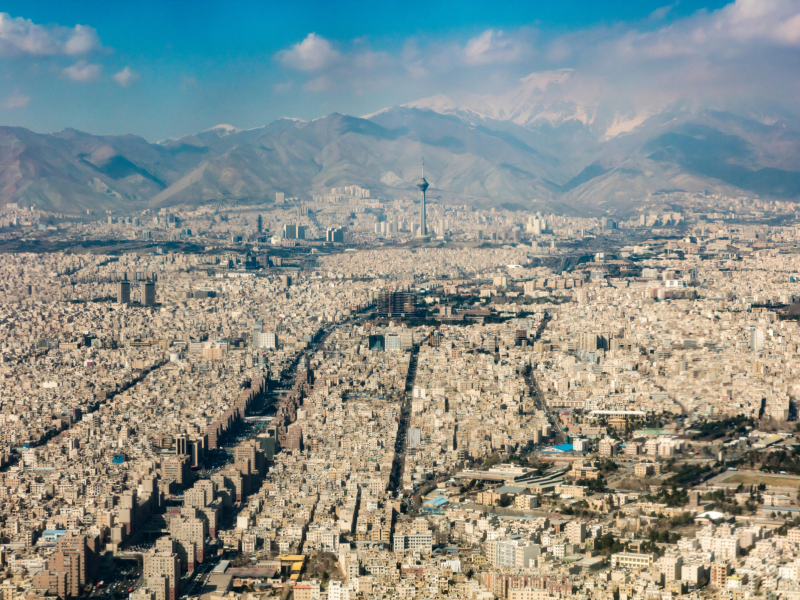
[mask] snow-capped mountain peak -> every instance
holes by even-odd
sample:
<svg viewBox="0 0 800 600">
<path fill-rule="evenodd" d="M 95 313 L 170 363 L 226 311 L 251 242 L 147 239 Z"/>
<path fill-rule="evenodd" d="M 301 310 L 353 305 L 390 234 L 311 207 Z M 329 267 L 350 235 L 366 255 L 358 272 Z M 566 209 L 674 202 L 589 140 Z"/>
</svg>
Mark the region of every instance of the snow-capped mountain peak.
<svg viewBox="0 0 800 600">
<path fill-rule="evenodd" d="M 228 135 L 238 133 L 241 131 L 240 129 L 228 124 L 219 124 L 205 131 L 213 131 L 222 137 Z"/>
<path fill-rule="evenodd" d="M 555 125 L 570 121 L 578 121 L 586 125 L 590 124 L 594 121 L 596 106 L 586 106 L 562 94 L 561 87 L 572 79 L 574 73 L 570 68 L 555 71 L 535 72 L 521 79 L 518 86 L 503 95 L 474 95 L 466 97 L 462 103 L 458 103 L 449 97 L 441 94 L 402 105 L 405 107 L 430 110 L 442 114 L 453 114 L 472 122 L 487 119 L 513 122 L 522 126 L 533 126 L 543 121 Z"/>
</svg>

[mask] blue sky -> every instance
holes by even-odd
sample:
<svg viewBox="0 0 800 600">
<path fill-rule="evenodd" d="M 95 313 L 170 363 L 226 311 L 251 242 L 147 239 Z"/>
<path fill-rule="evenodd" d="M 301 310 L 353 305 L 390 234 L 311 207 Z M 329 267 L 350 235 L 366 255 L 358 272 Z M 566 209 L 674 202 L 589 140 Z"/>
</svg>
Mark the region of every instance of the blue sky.
<svg viewBox="0 0 800 600">
<path fill-rule="evenodd" d="M 764 86 L 781 86 L 770 93 L 777 99 L 794 91 L 800 34 L 800 3 L 796 0 L 739 0 L 735 3 L 650 0 L 545 2 L 507 0 L 503 2 L 211 2 L 207 1 L 105 2 L 11 1 L 0 6 L 0 124 L 25 126 L 41 133 L 71 127 L 94 133 L 135 133 L 153 141 L 206 129 L 221 122 L 243 128 L 256 127 L 283 116 L 311 119 L 334 112 L 358 115 L 443 92 L 456 99 L 467 94 L 503 93 L 514 88 L 522 76 L 538 71 L 571 67 L 588 81 L 602 81 L 604 88 L 643 101 L 675 92 L 675 98 L 711 100 L 736 96 L 747 102 L 770 103 Z"/>
</svg>

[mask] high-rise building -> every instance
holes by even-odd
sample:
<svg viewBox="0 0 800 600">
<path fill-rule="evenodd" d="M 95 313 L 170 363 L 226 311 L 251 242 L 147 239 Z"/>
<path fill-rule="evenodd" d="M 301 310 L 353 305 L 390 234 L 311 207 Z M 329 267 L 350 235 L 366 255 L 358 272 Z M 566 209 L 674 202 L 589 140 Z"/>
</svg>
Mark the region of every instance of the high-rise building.
<svg viewBox="0 0 800 600">
<path fill-rule="evenodd" d="M 70 577 L 69 573 L 63 571 L 59 572 L 51 570 L 43 570 L 34 576 L 33 581 L 33 585 L 35 588 L 47 590 L 48 593 L 64 599 L 71 597 L 74 590 L 70 585 Z M 51 556 L 48 562 L 51 566 L 55 559 Z"/>
<path fill-rule="evenodd" d="M 377 311 L 379 316 L 388 318 L 395 317 L 409 317 L 414 316 L 417 312 L 417 299 L 416 294 L 412 291 L 388 291 L 384 290 L 379 293 L 377 300 Z"/>
<path fill-rule="evenodd" d="M 665 556 L 660 559 L 661 566 L 661 570 L 664 575 L 665 582 L 669 583 L 681 579 L 681 576 L 683 560 L 681 556 Z"/>
<path fill-rule="evenodd" d="M 401 340 L 399 334 L 387 334 L 385 337 L 385 351 L 397 351 L 402 350 Z"/>
<path fill-rule="evenodd" d="M 182 456 L 174 455 L 163 460 L 161 468 L 162 472 L 162 480 L 171 480 L 181 486 L 188 482 L 190 467 L 190 458 L 187 456 Z"/>
<path fill-rule="evenodd" d="M 344 237 L 345 229 L 341 228 L 332 227 L 327 229 L 326 234 L 326 242 L 339 243 L 344 243 Z"/>
<path fill-rule="evenodd" d="M 277 348 L 277 335 L 273 332 L 254 332 L 253 337 L 253 345 L 258 348 L 273 349 Z"/>
<path fill-rule="evenodd" d="M 146 281 L 141 283 L 141 304 L 144 306 L 154 306 L 156 302 L 156 293 L 155 282 L 151 281 Z"/>
<path fill-rule="evenodd" d="M 408 429 L 407 437 L 408 439 L 408 448 L 416 448 L 420 446 L 421 442 L 421 429 L 418 427 L 412 427 Z"/>
<path fill-rule="evenodd" d="M 567 524 L 566 533 L 570 543 L 573 544 L 581 545 L 585 542 L 587 535 L 586 528 L 586 524 L 583 522 L 573 520 Z"/>
<path fill-rule="evenodd" d="M 120 304 L 129 304 L 131 300 L 130 286 L 130 282 L 126 281 L 118 282 L 117 289 L 117 302 Z"/>
<path fill-rule="evenodd" d="M 297 239 L 297 224 L 284 224 L 283 233 L 283 237 L 286 239 Z"/>
<path fill-rule="evenodd" d="M 99 550 L 98 545 L 98 539 L 92 536 L 80 535 L 73 533 L 59 537 L 57 544 L 57 549 L 66 553 L 73 552 L 79 554 L 81 564 L 79 580 L 80 584 L 84 584 L 93 578 L 95 572 L 97 567 L 97 558 Z"/>
<path fill-rule="evenodd" d="M 49 571 L 55 573 L 66 575 L 64 582 L 66 589 L 66 596 L 74 598 L 78 598 L 80 594 L 80 583 L 82 568 L 82 564 L 81 555 L 75 551 L 57 551 L 51 555 L 48 561 Z"/>
<path fill-rule="evenodd" d="M 186 518 L 180 517 L 173 517 L 170 521 L 170 537 L 176 542 L 177 552 L 183 566 L 191 573 L 204 559 L 205 539 L 208 533 L 206 520 L 195 517 Z"/>
<path fill-rule="evenodd" d="M 385 343 L 383 335 L 369 335 L 368 342 L 368 350 L 376 352 L 383 352 L 385 348 Z"/>
<path fill-rule="evenodd" d="M 764 342 L 765 338 L 763 330 L 759 328 L 755 328 L 751 330 L 750 345 L 750 349 L 755 352 L 763 351 L 764 347 Z"/>
<path fill-rule="evenodd" d="M 234 456 L 236 461 L 248 460 L 250 464 L 251 471 L 256 472 L 260 475 L 263 475 L 265 467 L 265 457 L 258 444 L 255 440 L 249 440 L 238 445 L 234 450 Z"/>
<path fill-rule="evenodd" d="M 151 553 L 144 553 L 143 558 L 143 577 L 148 587 L 156 593 L 156 600 L 177 600 L 180 594 L 180 560 L 177 553 L 171 553 L 158 551 Z"/>
<path fill-rule="evenodd" d="M 261 234 L 263 229 L 263 223 L 262 216 L 260 213 L 257 217 L 257 222 L 256 226 L 257 230 L 257 233 Z"/>
</svg>

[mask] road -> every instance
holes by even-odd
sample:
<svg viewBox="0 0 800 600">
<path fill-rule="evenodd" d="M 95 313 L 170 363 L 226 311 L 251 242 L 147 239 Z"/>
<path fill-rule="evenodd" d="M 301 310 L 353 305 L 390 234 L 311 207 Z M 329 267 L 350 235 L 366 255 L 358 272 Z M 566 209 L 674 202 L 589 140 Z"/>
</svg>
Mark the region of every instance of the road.
<svg viewBox="0 0 800 600">
<path fill-rule="evenodd" d="M 395 442 L 395 451 L 391 470 L 389 490 L 396 494 L 401 482 L 405 461 L 405 457 L 408 425 L 410 421 L 411 406 L 416 375 L 419 349 L 419 343 L 412 346 L 406 380 L 405 393 L 398 424 L 397 436 Z"/>
<path fill-rule="evenodd" d="M 535 408 L 543 410 L 546 412 L 554 430 L 554 436 L 555 444 L 560 444 L 564 443 L 565 438 L 559 418 L 556 411 L 548 407 L 539 388 L 534 375 L 535 370 L 532 365 L 525 377 L 526 382 L 529 387 L 530 393 L 534 401 Z"/>
<path fill-rule="evenodd" d="M 534 406 L 538 409 L 544 410 L 548 416 L 554 430 L 554 439 L 556 444 L 563 444 L 565 438 L 557 412 L 551 409 L 547 405 L 542 394 L 535 377 L 535 365 L 531 364 L 529 370 L 525 375 L 525 379 L 530 391 L 531 396 L 534 401 Z M 549 320 L 549 316 L 546 312 L 544 319 L 544 324 L 536 334 L 531 343 L 539 338 L 546 325 Z"/>
</svg>

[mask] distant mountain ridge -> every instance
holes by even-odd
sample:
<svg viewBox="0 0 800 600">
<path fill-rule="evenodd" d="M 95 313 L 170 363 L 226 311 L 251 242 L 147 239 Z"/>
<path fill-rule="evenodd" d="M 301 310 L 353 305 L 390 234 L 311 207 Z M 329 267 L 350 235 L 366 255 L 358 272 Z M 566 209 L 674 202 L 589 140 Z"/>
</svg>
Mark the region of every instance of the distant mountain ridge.
<svg viewBox="0 0 800 600">
<path fill-rule="evenodd" d="M 485 206 L 503 205 L 571 213 L 631 212 L 649 195 L 664 190 L 704 191 L 792 199 L 800 199 L 800 123 L 790 115 L 770 116 L 674 106 L 647 112 L 612 109 L 601 101 L 586 105 L 557 90 L 573 76 L 569 70 L 527 76 L 516 90 L 501 96 L 472 96 L 460 104 L 442 95 L 375 112 L 363 118 L 334 114 L 308 122 L 283 118 L 259 128 L 244 130 L 224 124 L 198 133 L 153 144 L 136 135 L 96 136 L 69 129 L 53 134 L 37 134 L 20 127 L 0 127 L 0 204 L 12 202 L 65 212 L 78 212 L 88 208 L 126 212 L 185 203 L 262 201 L 272 199 L 277 191 L 302 198 L 340 185 L 359 184 L 386 198 L 414 195 L 420 160 L 424 154 L 432 199 Z"/>
</svg>

